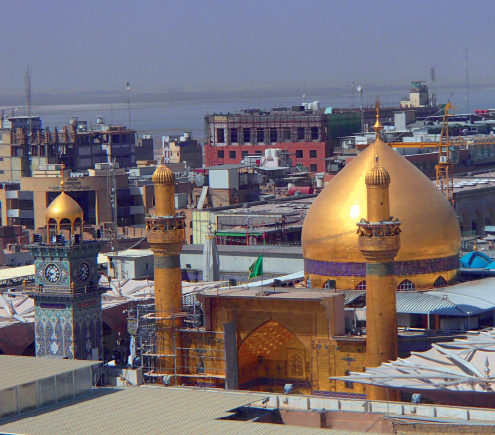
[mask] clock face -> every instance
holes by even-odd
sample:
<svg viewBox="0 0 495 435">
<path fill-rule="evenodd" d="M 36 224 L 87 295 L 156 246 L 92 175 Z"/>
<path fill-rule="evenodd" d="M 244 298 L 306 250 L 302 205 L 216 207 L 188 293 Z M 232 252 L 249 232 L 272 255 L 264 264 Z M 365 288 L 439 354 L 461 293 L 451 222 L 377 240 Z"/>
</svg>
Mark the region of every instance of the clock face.
<svg viewBox="0 0 495 435">
<path fill-rule="evenodd" d="M 84 281 L 88 280 L 90 273 L 90 266 L 87 262 L 83 262 L 79 264 L 77 271 L 77 275 L 79 279 L 79 280 Z"/>
<path fill-rule="evenodd" d="M 44 271 L 44 275 L 46 280 L 51 283 L 55 283 L 59 281 L 61 274 L 59 267 L 55 264 L 51 263 L 46 266 Z"/>
</svg>

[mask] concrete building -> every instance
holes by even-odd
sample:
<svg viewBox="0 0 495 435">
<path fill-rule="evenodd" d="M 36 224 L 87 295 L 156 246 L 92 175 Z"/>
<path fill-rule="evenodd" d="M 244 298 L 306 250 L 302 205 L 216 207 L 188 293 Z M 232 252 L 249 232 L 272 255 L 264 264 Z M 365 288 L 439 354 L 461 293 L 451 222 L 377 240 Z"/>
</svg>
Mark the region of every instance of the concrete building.
<svg viewBox="0 0 495 435">
<path fill-rule="evenodd" d="M 203 165 L 203 148 L 197 141 L 192 138 L 191 134 L 186 132 L 181 136 L 164 136 L 162 146 L 163 147 L 164 163 L 168 164 L 173 163 L 185 163 L 189 169 L 201 168 Z"/>
<path fill-rule="evenodd" d="M 31 177 L 22 177 L 19 183 L 15 186 L 19 190 L 11 190 L 14 186 L 10 183 L 4 184 L 4 190 L 0 191 L 0 195 L 4 195 L 5 201 L 2 211 L 2 217 L 8 225 L 20 224 L 32 229 L 43 227 L 44 213 L 49 204 L 59 194 L 61 175 L 64 174 L 66 193 L 80 203 L 84 211 L 84 221 L 88 224 L 96 224 L 113 221 L 112 209 L 110 199 L 112 186 L 111 181 L 111 173 L 115 171 L 115 183 L 117 202 L 117 226 L 144 225 L 145 213 L 151 204 L 153 193 L 142 186 L 129 185 L 128 176 L 124 168 L 118 168 L 114 170 L 104 169 L 90 169 L 83 173 L 75 173 L 71 171 L 62 169 L 62 165 L 47 165 L 34 172 Z"/>
<path fill-rule="evenodd" d="M 208 226 L 211 224 L 216 234 L 218 245 L 269 245 L 300 244 L 302 225 L 307 211 L 318 195 L 301 195 L 277 199 L 272 199 L 228 206 L 203 209 L 192 209 L 193 244 L 203 244 L 208 231 Z"/>
<path fill-rule="evenodd" d="M 401 107 L 405 108 L 416 107 L 422 107 L 430 105 L 428 90 L 428 88 L 425 81 L 413 81 L 411 84 L 410 95 L 407 97 L 401 98 Z"/>
<path fill-rule="evenodd" d="M 73 172 L 83 172 L 94 168 L 96 164 L 116 162 L 122 168 L 130 167 L 135 165 L 137 152 L 144 159 L 153 158 L 153 143 L 152 139 L 141 140 L 136 151 L 136 132 L 125 127 L 105 125 L 101 118 L 94 125 L 74 118 L 59 131 L 56 127 L 52 133 L 48 128 L 42 129 L 40 117 L 13 117 L 3 121 L 0 130 L 0 181 L 11 181 L 30 176 L 33 172 L 43 166 L 54 164 L 62 164 Z"/>
<path fill-rule="evenodd" d="M 256 172 L 254 167 L 248 165 L 232 164 L 225 165 L 211 166 L 196 170 L 195 184 L 196 186 L 193 193 L 193 201 L 197 208 L 201 209 L 206 205 L 214 207 L 218 207 L 254 201 L 259 199 L 260 189 L 260 185 L 263 178 Z"/>
<path fill-rule="evenodd" d="M 299 163 L 312 172 L 322 172 L 324 168 L 324 163 L 322 159 L 330 156 L 338 137 L 356 132 L 360 130 L 359 116 L 355 113 L 326 113 L 316 101 L 310 106 L 294 106 L 290 108 L 275 108 L 267 112 L 259 110 L 244 110 L 240 113 L 223 115 L 210 115 L 205 118 L 205 130 L 207 134 L 205 149 L 205 162 L 207 166 L 225 164 L 238 164 L 248 155 L 257 154 L 264 155 L 267 148 L 279 148 L 289 152 L 294 162 Z"/>
</svg>

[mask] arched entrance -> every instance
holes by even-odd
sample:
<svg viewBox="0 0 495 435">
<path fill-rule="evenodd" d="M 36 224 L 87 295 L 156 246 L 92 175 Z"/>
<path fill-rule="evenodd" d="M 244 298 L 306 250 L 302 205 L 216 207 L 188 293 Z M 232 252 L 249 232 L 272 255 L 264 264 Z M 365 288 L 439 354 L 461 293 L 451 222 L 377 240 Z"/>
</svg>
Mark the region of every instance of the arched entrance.
<svg viewBox="0 0 495 435">
<path fill-rule="evenodd" d="M 297 336 L 280 323 L 273 320 L 269 320 L 257 328 L 244 340 L 239 349 L 238 355 L 239 377 L 239 389 L 247 389 L 256 391 L 283 392 L 285 384 L 293 384 L 293 393 L 311 394 L 309 359 L 309 355 L 304 346 Z"/>
</svg>

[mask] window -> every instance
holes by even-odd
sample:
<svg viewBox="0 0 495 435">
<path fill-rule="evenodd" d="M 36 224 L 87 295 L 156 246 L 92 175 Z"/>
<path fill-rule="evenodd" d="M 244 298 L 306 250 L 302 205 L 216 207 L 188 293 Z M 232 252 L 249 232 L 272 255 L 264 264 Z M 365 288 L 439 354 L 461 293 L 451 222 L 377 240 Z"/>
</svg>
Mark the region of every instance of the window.
<svg viewBox="0 0 495 435">
<path fill-rule="evenodd" d="M 223 160 L 224 156 L 224 150 L 219 150 L 217 153 L 218 158 L 222 158 Z"/>
<path fill-rule="evenodd" d="M 349 389 L 353 389 L 354 387 L 354 383 L 352 382 L 345 381 L 345 387 Z M 348 370 L 346 371 L 345 372 L 345 376 L 349 376 L 350 375 L 350 371 Z"/>
<path fill-rule="evenodd" d="M 361 281 L 358 285 L 357 283 L 356 290 L 366 290 L 366 281 Z"/>
<path fill-rule="evenodd" d="M 45 157 L 46 155 L 46 147 L 44 146 L 40 146 L 39 149 L 39 153 L 40 157 Z"/>
<path fill-rule="evenodd" d="M 31 146 L 31 154 L 33 157 L 37 157 L 38 155 L 38 148 L 35 144 L 34 146 Z"/>
<path fill-rule="evenodd" d="M 242 153 L 242 158 L 244 159 L 249 153 L 248 151 L 244 151 L 240 152 Z"/>
<path fill-rule="evenodd" d="M 287 142 L 291 140 L 291 130 L 288 128 L 284 128 L 282 132 L 283 137 L 283 141 L 285 141 Z"/>
<path fill-rule="evenodd" d="M 264 130 L 262 129 L 257 129 L 257 142 L 259 143 L 263 143 L 264 141 Z"/>
<path fill-rule="evenodd" d="M 433 286 L 436 288 L 439 287 L 443 287 L 447 286 L 447 283 L 445 279 L 441 276 L 439 276 L 435 281 Z"/>
<path fill-rule="evenodd" d="M 310 164 L 310 172 L 317 172 L 317 164 Z"/>
<path fill-rule="evenodd" d="M 297 139 L 300 140 L 304 140 L 305 138 L 305 128 L 303 127 L 298 127 L 297 130 Z"/>
<path fill-rule="evenodd" d="M 270 143 L 277 142 L 277 130 L 275 129 L 270 129 Z"/>
<path fill-rule="evenodd" d="M 255 151 L 255 155 L 261 155 L 264 153 L 260 150 L 256 150 L 258 151 Z"/>
<path fill-rule="evenodd" d="M 296 158 L 303 158 L 303 150 L 296 150 Z"/>
<path fill-rule="evenodd" d="M 149 265 L 147 262 L 145 265 L 145 269 L 148 270 L 149 269 Z"/>
<path fill-rule="evenodd" d="M 226 142 L 225 141 L 225 132 L 223 128 L 217 128 L 217 142 L 222 143 Z"/>
<path fill-rule="evenodd" d="M 406 279 L 407 280 L 403 280 L 398 286 L 397 289 L 399 290 L 406 291 L 415 290 L 415 284 L 410 281 Z"/>
<path fill-rule="evenodd" d="M 317 150 L 310 150 L 310 158 L 316 158 L 317 156 Z"/>
<path fill-rule="evenodd" d="M 324 285 L 324 288 L 329 289 L 336 289 L 336 281 L 334 280 L 327 280 Z"/>
<path fill-rule="evenodd" d="M 229 151 L 229 158 L 232 159 L 236 159 L 236 151 Z"/>
<path fill-rule="evenodd" d="M 306 282 L 306 286 L 307 288 L 311 288 L 311 283 L 310 278 L 308 275 Z"/>
<path fill-rule="evenodd" d="M 251 141 L 251 133 L 250 129 L 243 129 L 243 142 L 246 143 L 250 143 Z"/>
<path fill-rule="evenodd" d="M 311 127 L 311 139 L 314 140 L 318 140 L 319 138 L 319 128 L 317 127 Z"/>
<path fill-rule="evenodd" d="M 230 142 L 233 143 L 237 143 L 238 141 L 238 133 L 237 128 L 234 128 L 230 129 Z"/>
</svg>

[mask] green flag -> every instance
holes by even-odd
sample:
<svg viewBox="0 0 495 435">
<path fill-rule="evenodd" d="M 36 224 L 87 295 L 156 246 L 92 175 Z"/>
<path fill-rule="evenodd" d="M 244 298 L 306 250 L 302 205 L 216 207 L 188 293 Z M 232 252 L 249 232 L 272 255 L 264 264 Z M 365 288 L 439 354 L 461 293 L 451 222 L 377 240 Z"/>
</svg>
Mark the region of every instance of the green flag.
<svg viewBox="0 0 495 435">
<path fill-rule="evenodd" d="M 261 254 L 256 261 L 249 267 L 249 272 L 250 272 L 249 276 L 248 281 L 253 278 L 260 276 L 263 274 L 263 258 Z"/>
</svg>

